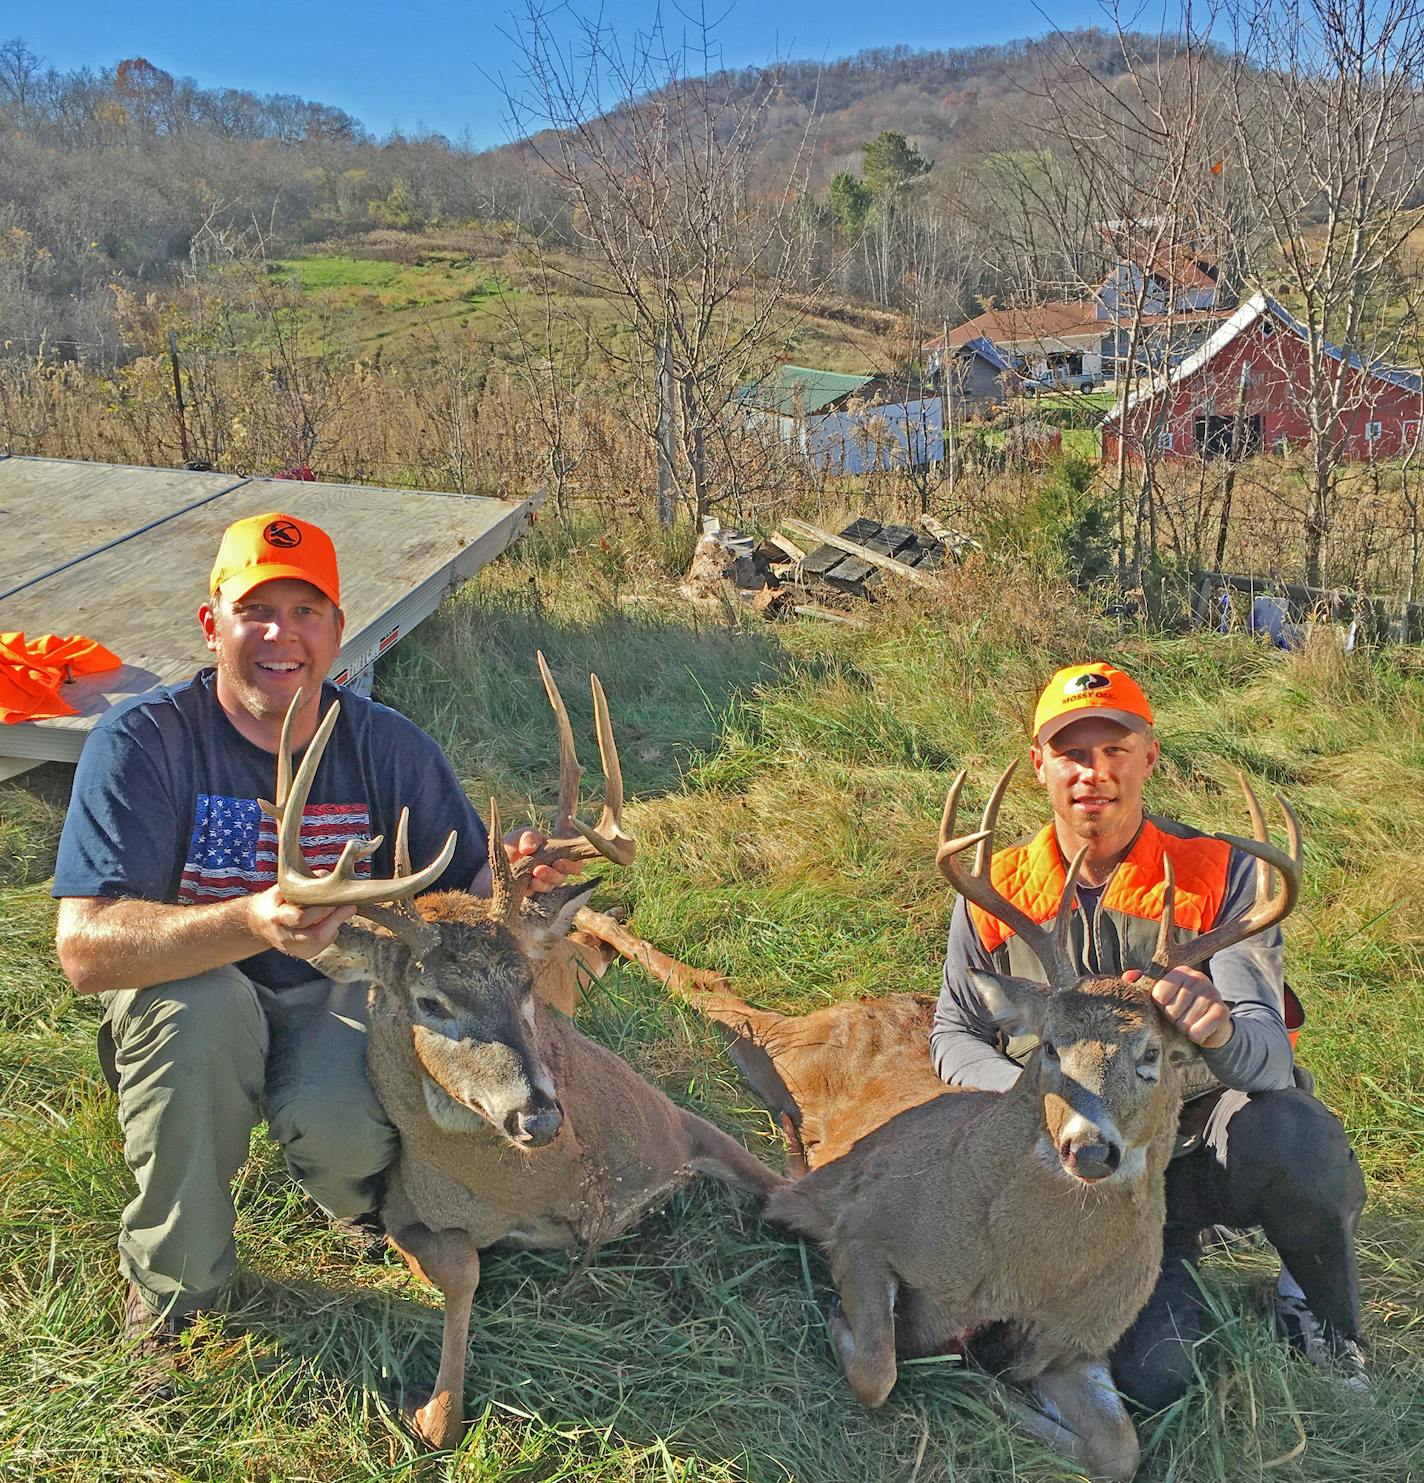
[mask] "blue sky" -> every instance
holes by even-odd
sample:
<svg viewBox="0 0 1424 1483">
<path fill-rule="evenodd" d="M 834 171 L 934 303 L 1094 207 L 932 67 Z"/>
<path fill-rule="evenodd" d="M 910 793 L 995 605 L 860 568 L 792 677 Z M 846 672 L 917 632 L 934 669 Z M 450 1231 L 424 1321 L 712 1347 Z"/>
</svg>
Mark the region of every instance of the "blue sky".
<svg viewBox="0 0 1424 1483">
<path fill-rule="evenodd" d="M 483 147 L 507 140 L 507 110 L 491 77 L 516 77 L 510 0 L 244 0 L 220 5 L 201 0 L 0 0 L 0 40 L 19 35 L 39 56 L 65 71 L 79 66 L 106 67 L 136 54 L 177 76 L 191 76 L 202 85 L 291 93 L 346 109 L 378 134 L 429 128 Z M 955 0 L 901 7 L 890 15 L 861 0 L 783 0 L 775 5 L 738 0 L 727 8 L 707 11 L 725 66 L 757 65 L 779 56 L 831 60 L 871 47 L 904 44 L 916 49 L 978 45 L 1100 22 L 1104 13 L 1094 0 Z M 623 37 L 647 26 L 656 8 L 642 0 L 604 0 L 603 19 Z M 661 13 L 667 30 L 686 26 L 676 9 L 666 5 Z M 1139 24 L 1155 32 L 1161 14 L 1150 2 Z M 597 9 L 592 0 L 578 11 L 587 15 Z"/>
</svg>

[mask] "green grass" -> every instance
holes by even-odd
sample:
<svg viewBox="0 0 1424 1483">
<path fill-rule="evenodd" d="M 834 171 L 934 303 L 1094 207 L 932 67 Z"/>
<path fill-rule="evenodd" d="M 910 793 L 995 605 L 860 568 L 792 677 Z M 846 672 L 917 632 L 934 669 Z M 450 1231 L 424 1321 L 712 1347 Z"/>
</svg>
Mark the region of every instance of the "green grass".
<svg viewBox="0 0 1424 1483">
<path fill-rule="evenodd" d="M 608 685 L 640 856 L 603 888 L 660 947 L 727 972 L 753 1001 L 795 1008 L 862 992 L 933 988 L 951 900 L 933 868 L 932 843 L 948 774 L 969 765 L 976 794 L 1020 746 L 1038 682 L 1052 666 L 1091 650 L 1134 667 L 1157 704 L 1165 758 L 1149 802 L 1207 828 L 1243 828 L 1236 768 L 1288 793 L 1306 829 L 1306 897 L 1287 926 L 1289 976 L 1311 1012 L 1302 1052 L 1349 1129 L 1371 1187 L 1360 1250 L 1377 1385 L 1369 1399 L 1341 1399 L 1271 1339 L 1264 1316 L 1270 1254 L 1252 1248 L 1211 1256 L 1203 1274 L 1220 1323 L 1200 1352 L 1201 1384 L 1144 1433 L 1153 1483 L 1328 1482 L 1419 1477 L 1424 1468 L 1424 1035 L 1419 1023 L 1424 882 L 1424 684 L 1407 657 L 1285 656 L 1239 639 L 1149 639 L 1113 629 L 1065 593 L 1004 570 L 963 569 L 947 594 L 883 605 L 865 632 L 806 622 L 774 627 L 688 616 L 650 559 L 540 534 L 447 605 L 384 663 L 377 691 L 438 734 L 477 800 L 495 792 L 509 815 L 548 810 L 556 758 L 531 652 L 542 646 L 562 683 L 598 801 L 584 673 L 594 666 Z M 260 1136 L 238 1187 L 240 1276 L 231 1311 L 210 1319 L 171 1400 L 152 1394 L 121 1344 L 112 1244 L 129 1177 L 91 1047 L 98 1006 L 74 1000 L 53 960 L 48 875 L 66 774 L 57 768 L 0 790 L 0 1478 L 155 1479 L 756 1480 L 1052 1480 L 1072 1474 L 1001 1419 L 994 1386 L 948 1362 L 909 1366 L 884 1408 L 868 1413 L 853 1402 L 827 1340 L 825 1268 L 719 1188 L 697 1186 L 627 1236 L 590 1255 L 490 1254 L 476 1303 L 466 1395 L 475 1424 L 456 1455 L 422 1463 L 397 1424 L 397 1399 L 434 1377 L 440 1324 L 432 1293 L 395 1265 L 359 1265 L 282 1174 L 280 1155 Z M 773 1132 L 708 1032 L 632 970 L 612 971 L 581 1016 L 586 1029 L 775 1163 Z M 1042 797 L 1021 777 L 1004 803 L 1006 836 L 1042 817 Z"/>
<path fill-rule="evenodd" d="M 384 288 L 402 276 L 402 266 L 396 262 L 370 259 L 356 259 L 340 256 L 318 256 L 280 260 L 275 265 L 283 277 L 294 277 L 308 292 L 350 287 Z"/>
</svg>

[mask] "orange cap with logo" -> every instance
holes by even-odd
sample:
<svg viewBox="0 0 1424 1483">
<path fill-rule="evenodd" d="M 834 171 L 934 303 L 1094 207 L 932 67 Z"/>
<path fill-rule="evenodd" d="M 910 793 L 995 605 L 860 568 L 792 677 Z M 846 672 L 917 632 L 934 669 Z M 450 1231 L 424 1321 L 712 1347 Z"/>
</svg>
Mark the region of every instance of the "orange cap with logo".
<svg viewBox="0 0 1424 1483">
<path fill-rule="evenodd" d="M 239 601 L 260 583 L 283 578 L 293 578 L 310 582 L 340 607 L 338 567 L 334 545 L 326 532 L 310 522 L 277 511 L 237 520 L 224 531 L 209 583 L 209 591 L 229 601 Z"/>
<path fill-rule="evenodd" d="M 1101 661 L 1070 666 L 1058 671 L 1047 684 L 1039 698 L 1034 717 L 1032 737 L 1038 744 L 1046 741 L 1062 728 L 1087 715 L 1114 721 L 1138 733 L 1145 733 L 1154 720 L 1153 712 L 1141 688 L 1125 672 Z"/>
</svg>

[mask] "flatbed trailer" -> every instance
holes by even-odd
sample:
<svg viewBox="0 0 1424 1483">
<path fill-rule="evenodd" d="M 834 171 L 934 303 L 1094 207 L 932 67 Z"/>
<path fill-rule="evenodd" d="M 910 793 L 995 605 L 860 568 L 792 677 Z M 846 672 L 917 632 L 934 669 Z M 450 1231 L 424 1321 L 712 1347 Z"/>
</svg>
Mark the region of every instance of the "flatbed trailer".
<svg viewBox="0 0 1424 1483">
<path fill-rule="evenodd" d="M 46 760 L 75 762 L 90 728 L 111 705 L 157 686 L 182 681 L 210 660 L 196 619 L 221 534 L 233 520 L 274 510 L 318 523 L 333 537 L 341 569 L 346 635 L 330 677 L 340 683 L 368 682 L 372 663 L 435 609 L 446 594 L 508 548 L 530 526 L 541 497 L 512 501 L 477 496 L 0 455 L 0 633 L 83 635 L 104 645 L 123 661 L 120 669 L 66 683 L 61 693 L 78 715 L 0 725 L 0 779 Z"/>
</svg>

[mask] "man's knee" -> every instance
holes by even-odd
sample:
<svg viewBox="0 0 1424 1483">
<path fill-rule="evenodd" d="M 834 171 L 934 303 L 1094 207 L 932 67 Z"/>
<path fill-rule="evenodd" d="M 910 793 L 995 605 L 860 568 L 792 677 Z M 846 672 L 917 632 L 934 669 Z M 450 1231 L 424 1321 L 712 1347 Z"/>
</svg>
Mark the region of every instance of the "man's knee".
<svg viewBox="0 0 1424 1483">
<path fill-rule="evenodd" d="M 1195 1244 L 1184 1238 L 1176 1243 L 1170 1239 L 1160 1278 L 1145 1307 L 1110 1354 L 1114 1383 L 1134 1408 L 1145 1413 L 1158 1411 L 1180 1399 L 1197 1375 L 1196 1347 L 1209 1328 L 1208 1316 L 1196 1280 L 1195 1269 L 1188 1259 L 1196 1254 Z"/>
<path fill-rule="evenodd" d="M 1338 1210 L 1353 1220 L 1365 1203 L 1364 1180 L 1342 1124 L 1318 1099 L 1299 1088 L 1254 1094 L 1230 1119 L 1225 1156 L 1234 1180 L 1262 1193 L 1314 1210 Z"/>
<path fill-rule="evenodd" d="M 364 1214 L 375 1205 L 379 1176 L 395 1161 L 399 1138 L 369 1086 L 352 1086 L 342 1098 L 295 1094 L 285 1099 L 280 1107 L 269 1109 L 269 1131 L 281 1146 L 291 1174 L 330 1215 L 343 1218 Z"/>
</svg>

